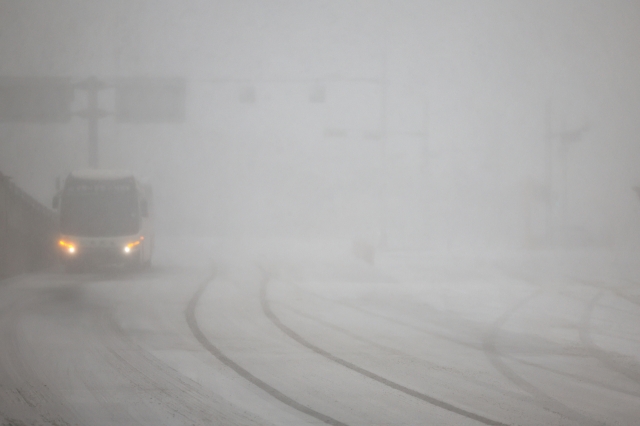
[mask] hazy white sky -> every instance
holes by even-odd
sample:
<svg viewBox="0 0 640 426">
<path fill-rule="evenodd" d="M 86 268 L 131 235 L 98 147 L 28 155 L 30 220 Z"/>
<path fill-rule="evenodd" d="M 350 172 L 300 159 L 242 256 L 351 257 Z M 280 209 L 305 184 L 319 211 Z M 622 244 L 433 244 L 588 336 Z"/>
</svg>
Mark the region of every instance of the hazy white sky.
<svg viewBox="0 0 640 426">
<path fill-rule="evenodd" d="M 440 241 L 493 238 L 522 240 L 527 200 L 521 200 L 525 182 L 545 183 L 545 107 L 549 107 L 552 133 L 589 126 L 581 141 L 570 146 L 568 167 L 571 222 L 594 237 L 627 233 L 638 213 L 630 186 L 640 182 L 638 128 L 640 84 L 640 5 L 625 1 L 145 1 L 67 1 L 29 2 L 4 0 L 0 2 L 0 75 L 126 76 L 184 76 L 189 80 L 188 117 L 184 125 L 123 126 L 106 119 L 100 124 L 105 166 L 140 168 L 160 183 L 159 193 L 196 209 L 200 222 L 212 215 L 231 226 L 263 221 L 259 228 L 273 228 L 285 212 L 299 227 L 324 231 L 336 227 L 345 232 L 361 221 L 370 232 L 380 220 L 377 203 L 380 164 L 384 164 L 389 200 L 389 225 L 399 235 L 419 228 L 424 238 Z M 83 166 L 83 123 L 77 120 L 68 126 L 0 124 L 0 167 L 39 198 L 49 199 L 52 175 Z M 375 144 L 361 135 L 381 130 L 382 104 L 376 85 L 328 84 L 326 105 L 314 108 L 300 101 L 304 87 L 267 84 L 264 79 L 381 78 L 384 74 L 388 81 L 385 125 L 389 132 L 384 162 Z M 252 111 L 235 102 L 234 89 L 211 82 L 224 77 L 254 80 L 259 97 Z M 344 127 L 346 139 L 322 139 L 324 130 Z M 173 211 L 174 221 L 187 221 L 185 215 Z M 561 176 L 555 176 L 555 191 L 560 192 Z M 191 177 L 185 181 L 175 180 L 187 171 Z M 428 139 L 406 135 L 426 132 Z M 361 202 L 344 201 L 361 195 Z M 46 149 L 36 144 L 49 139 Z M 101 101 L 109 107 L 109 93 Z M 178 188 L 190 186 L 189 195 Z"/>
</svg>

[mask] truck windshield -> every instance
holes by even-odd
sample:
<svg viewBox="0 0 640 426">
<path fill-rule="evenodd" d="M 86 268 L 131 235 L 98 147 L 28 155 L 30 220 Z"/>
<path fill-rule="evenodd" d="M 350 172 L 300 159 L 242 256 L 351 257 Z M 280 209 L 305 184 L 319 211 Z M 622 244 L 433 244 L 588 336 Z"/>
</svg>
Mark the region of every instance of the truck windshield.
<svg viewBox="0 0 640 426">
<path fill-rule="evenodd" d="M 103 184 L 99 183 L 77 184 L 67 187 L 62 195 L 60 223 L 61 232 L 68 235 L 92 237 L 109 237 L 135 234 L 139 231 L 140 221 L 137 196 L 135 186 L 127 184 Z"/>
</svg>

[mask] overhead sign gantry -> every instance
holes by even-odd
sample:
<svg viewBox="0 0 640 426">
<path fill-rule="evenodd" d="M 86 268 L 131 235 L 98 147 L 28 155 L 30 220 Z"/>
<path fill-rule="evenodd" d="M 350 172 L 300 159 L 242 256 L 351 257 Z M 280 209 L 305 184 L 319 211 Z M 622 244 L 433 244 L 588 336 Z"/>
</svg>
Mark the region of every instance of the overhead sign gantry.
<svg viewBox="0 0 640 426">
<path fill-rule="evenodd" d="M 97 169 L 99 161 L 98 123 L 101 118 L 113 115 L 118 123 L 179 123 L 185 120 L 186 82 L 184 78 L 174 77 L 153 77 L 139 76 L 135 77 L 103 79 L 91 77 L 79 81 L 70 77 L 0 77 L 0 122 L 57 123 L 67 123 L 75 116 L 85 119 L 88 125 L 88 166 Z M 99 108 L 98 95 L 101 90 L 115 90 L 115 111 L 107 111 Z M 81 111 L 73 112 L 71 108 L 77 90 L 87 91 L 87 108 Z"/>
</svg>

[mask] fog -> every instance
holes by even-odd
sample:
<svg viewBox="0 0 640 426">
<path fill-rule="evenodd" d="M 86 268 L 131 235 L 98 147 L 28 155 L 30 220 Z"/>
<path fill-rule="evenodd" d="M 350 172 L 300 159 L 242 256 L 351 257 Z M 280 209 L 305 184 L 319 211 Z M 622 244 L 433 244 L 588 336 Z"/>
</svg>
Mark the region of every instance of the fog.
<svg viewBox="0 0 640 426">
<path fill-rule="evenodd" d="M 108 84 L 122 77 L 179 78 L 187 82 L 183 121 L 127 124 L 107 115 L 98 123 L 99 167 L 131 170 L 152 180 L 156 196 L 158 233 L 238 238 L 340 239 L 366 242 L 381 248 L 446 251 L 578 246 L 636 249 L 640 240 L 640 203 L 631 188 L 640 182 L 638 131 L 640 107 L 640 5 L 625 1 L 205 1 L 63 1 L 36 2 L 0 1 L 0 76 L 65 77 L 80 81 L 92 76 Z M 50 206 L 57 177 L 88 166 L 87 121 L 75 115 L 68 123 L 0 123 L 0 170 L 41 202 Z M 114 111 L 114 90 L 100 90 L 97 103 L 106 112 Z M 87 93 L 75 89 L 71 111 L 78 112 L 87 106 Z"/>
<path fill-rule="evenodd" d="M 640 153 L 640 2 L 625 0 L 175 0 L 0 0 L 0 425 L 318 425 L 633 425 L 640 416 Z M 83 231 L 55 229 L 56 212 L 81 219 Z M 114 170 L 130 170 L 153 186 L 154 204 L 148 186 Z M 108 220 L 106 200 L 119 214 Z M 24 192 L 52 210 L 40 209 Z"/>
</svg>

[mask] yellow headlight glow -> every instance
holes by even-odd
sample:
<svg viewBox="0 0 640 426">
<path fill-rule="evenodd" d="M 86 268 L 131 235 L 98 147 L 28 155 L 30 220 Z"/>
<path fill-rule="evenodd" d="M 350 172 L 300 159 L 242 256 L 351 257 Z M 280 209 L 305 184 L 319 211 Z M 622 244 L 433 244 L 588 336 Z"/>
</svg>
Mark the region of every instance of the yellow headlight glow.
<svg viewBox="0 0 640 426">
<path fill-rule="evenodd" d="M 60 240 L 59 241 L 59 246 L 64 250 L 70 254 L 74 254 L 76 251 L 76 247 L 74 243 L 62 239 Z"/>
<path fill-rule="evenodd" d="M 134 248 L 139 245 L 144 238 L 144 237 L 141 236 L 139 240 L 134 241 L 124 246 L 123 250 L 126 254 L 130 253 L 133 249 Z"/>
</svg>

